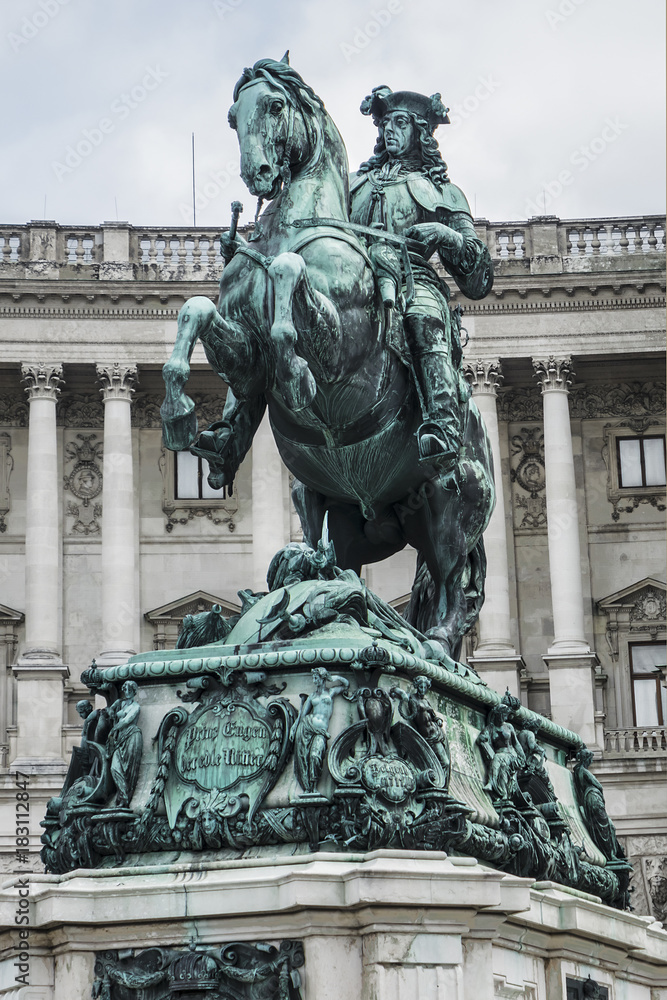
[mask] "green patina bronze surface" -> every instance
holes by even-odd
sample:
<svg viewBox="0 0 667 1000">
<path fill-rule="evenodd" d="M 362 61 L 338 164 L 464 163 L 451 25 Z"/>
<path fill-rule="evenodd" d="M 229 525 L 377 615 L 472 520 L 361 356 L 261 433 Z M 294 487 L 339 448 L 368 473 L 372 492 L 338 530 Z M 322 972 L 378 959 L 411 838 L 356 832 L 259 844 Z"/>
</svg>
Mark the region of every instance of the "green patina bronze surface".
<svg viewBox="0 0 667 1000">
<path fill-rule="evenodd" d="M 587 768 L 590 759 L 579 737 L 489 689 L 471 669 L 455 661 L 370 592 L 353 571 L 336 568 L 332 552 L 292 543 L 272 561 L 268 594 L 241 594 L 246 610 L 227 625 L 224 639 L 209 644 L 143 654 L 113 668 L 92 667 L 82 676 L 93 692 L 107 697 L 107 709 L 80 706 L 87 724 L 60 796 L 50 801 L 45 822 L 43 859 L 50 871 L 63 872 L 74 868 L 155 863 L 158 859 L 240 857 L 246 852 L 361 851 L 387 847 L 469 854 L 510 872 L 569 884 L 620 906 L 626 905 L 629 870 L 605 810 L 600 786 Z M 190 623 L 190 639 L 206 632 L 206 620 Z M 213 624 L 219 611 L 206 612 Z"/>
<path fill-rule="evenodd" d="M 164 443 L 174 451 L 189 448 L 209 461 L 212 486 L 230 485 L 267 408 L 279 452 L 294 478 L 293 497 L 306 541 L 315 549 L 327 522 L 340 567 L 357 571 L 412 544 L 420 554 L 407 619 L 455 657 L 483 602 L 485 563 L 482 536 L 495 502 L 492 462 L 488 436 L 461 372 L 461 312 L 449 307 L 449 287 L 429 262 L 435 252 L 458 287 L 470 298 L 483 298 L 492 288 L 493 270 L 488 250 L 476 234 L 465 195 L 450 180 L 432 132 L 448 118 L 439 97 L 378 88 L 361 105 L 379 128 L 374 153 L 350 182 L 345 146 L 323 102 L 285 60 L 261 59 L 237 81 L 229 120 L 239 139 L 242 178 L 258 200 L 258 218 L 248 242 L 236 232 L 237 208 L 220 248 L 225 260 L 217 309 L 207 297 L 190 298 L 179 315 L 177 342 L 164 371 L 166 397 L 162 408 Z M 192 400 L 185 393 L 191 353 L 199 338 L 211 365 L 231 387 L 221 419 L 198 436 Z"/>
</svg>

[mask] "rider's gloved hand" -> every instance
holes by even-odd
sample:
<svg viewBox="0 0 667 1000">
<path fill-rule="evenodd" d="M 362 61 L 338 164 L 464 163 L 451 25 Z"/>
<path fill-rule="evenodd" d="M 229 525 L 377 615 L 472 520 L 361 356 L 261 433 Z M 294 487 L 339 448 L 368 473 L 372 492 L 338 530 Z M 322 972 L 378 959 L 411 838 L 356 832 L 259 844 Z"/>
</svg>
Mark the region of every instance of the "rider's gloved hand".
<svg viewBox="0 0 667 1000">
<path fill-rule="evenodd" d="M 436 222 L 429 222 L 415 225 L 406 230 L 403 235 L 409 239 L 416 240 L 424 245 L 423 257 L 428 260 L 433 254 L 437 250 L 454 263 L 458 263 L 463 255 L 465 243 L 462 235 L 444 224 Z"/>
<path fill-rule="evenodd" d="M 228 233 L 222 233 L 220 236 L 220 252 L 226 266 L 230 262 L 239 246 L 245 243 L 245 240 L 237 234 L 235 237 L 231 238 Z"/>
</svg>

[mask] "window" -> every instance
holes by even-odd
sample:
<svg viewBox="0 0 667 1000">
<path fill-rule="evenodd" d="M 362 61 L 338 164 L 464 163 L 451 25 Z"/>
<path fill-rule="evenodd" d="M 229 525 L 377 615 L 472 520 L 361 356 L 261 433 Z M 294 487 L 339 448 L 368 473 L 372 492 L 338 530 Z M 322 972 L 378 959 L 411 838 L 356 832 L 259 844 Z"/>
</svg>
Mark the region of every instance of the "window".
<svg viewBox="0 0 667 1000">
<path fill-rule="evenodd" d="M 566 978 L 566 1000 L 609 1000 L 609 992 L 607 988 L 600 985 L 589 977 L 585 981 L 573 979 L 569 977 Z"/>
<path fill-rule="evenodd" d="M 236 530 L 235 517 L 239 509 L 238 491 L 225 487 L 213 491 L 207 481 L 209 466 L 207 461 L 186 451 L 174 453 L 162 446 L 158 465 L 162 475 L 162 508 L 166 517 L 165 530 L 170 533 L 178 526 L 184 526 L 196 519 L 205 519 L 215 526 L 226 525 L 230 533 Z"/>
<path fill-rule="evenodd" d="M 187 451 L 176 452 L 174 467 L 174 495 L 176 499 L 221 499 L 226 497 L 226 486 L 219 489 L 212 489 L 208 483 L 209 465 L 206 460 Z"/>
<path fill-rule="evenodd" d="M 667 718 L 667 692 L 661 682 L 660 666 L 664 667 L 666 660 L 666 643 L 631 643 L 629 647 L 634 721 L 636 727 L 664 726 Z"/>
<path fill-rule="evenodd" d="M 660 419 L 648 418 L 636 421 L 626 421 L 615 426 L 607 425 L 603 430 L 604 444 L 602 456 L 607 466 L 607 496 L 612 506 L 611 519 L 618 523 L 622 514 L 631 514 L 641 506 L 652 506 L 658 512 L 666 511 L 665 499 L 665 440 L 664 425 Z M 649 425 L 656 425 L 660 433 L 656 433 Z M 656 520 L 655 516 L 649 514 L 649 520 Z M 632 423 L 645 426 L 627 426 Z"/>
<path fill-rule="evenodd" d="M 664 486 L 666 482 L 665 471 L 665 435 L 649 435 L 641 437 L 618 437 L 616 442 L 617 446 L 619 475 L 619 486 L 623 489 L 627 488 Z"/>
</svg>

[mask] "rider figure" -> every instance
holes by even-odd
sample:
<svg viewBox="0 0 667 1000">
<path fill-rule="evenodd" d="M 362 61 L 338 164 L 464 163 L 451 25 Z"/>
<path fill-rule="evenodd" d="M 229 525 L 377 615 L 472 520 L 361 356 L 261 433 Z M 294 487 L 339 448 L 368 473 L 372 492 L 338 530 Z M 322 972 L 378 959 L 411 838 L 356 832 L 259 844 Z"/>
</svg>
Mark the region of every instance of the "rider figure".
<svg viewBox="0 0 667 1000">
<path fill-rule="evenodd" d="M 492 288 L 493 270 L 488 250 L 475 232 L 469 206 L 461 190 L 449 181 L 446 167 L 433 134 L 438 125 L 450 122 L 438 94 L 429 97 L 408 91 L 392 93 L 388 87 L 378 87 L 361 103 L 361 113 L 371 115 L 379 133 L 373 156 L 361 166 L 350 182 L 351 221 L 404 236 L 420 245 L 418 251 L 412 242 L 409 252 L 412 282 L 403 281 L 404 327 L 410 361 L 421 404 L 423 422 L 417 432 L 420 460 L 434 465 L 445 475 L 455 470 L 463 436 L 462 406 L 469 393 L 460 373 L 461 353 L 458 310 L 451 314 L 448 304 L 449 288 L 428 262 L 434 251 L 466 297 L 481 300 Z"/>
</svg>

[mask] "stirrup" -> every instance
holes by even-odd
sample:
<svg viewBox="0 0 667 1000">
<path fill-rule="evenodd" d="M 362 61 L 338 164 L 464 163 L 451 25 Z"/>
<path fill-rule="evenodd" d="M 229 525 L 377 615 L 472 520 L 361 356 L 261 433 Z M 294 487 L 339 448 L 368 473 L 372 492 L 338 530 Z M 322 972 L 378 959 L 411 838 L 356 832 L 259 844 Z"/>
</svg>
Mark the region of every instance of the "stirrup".
<svg viewBox="0 0 667 1000">
<path fill-rule="evenodd" d="M 441 427 L 435 422 L 426 422 L 419 427 L 417 434 L 420 462 L 433 464 L 442 472 L 446 473 L 456 468 L 458 457 L 458 448 L 454 449 L 449 445 L 445 444 Z"/>
</svg>

